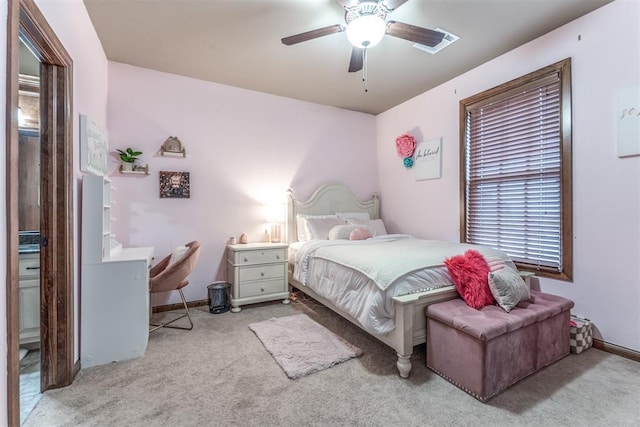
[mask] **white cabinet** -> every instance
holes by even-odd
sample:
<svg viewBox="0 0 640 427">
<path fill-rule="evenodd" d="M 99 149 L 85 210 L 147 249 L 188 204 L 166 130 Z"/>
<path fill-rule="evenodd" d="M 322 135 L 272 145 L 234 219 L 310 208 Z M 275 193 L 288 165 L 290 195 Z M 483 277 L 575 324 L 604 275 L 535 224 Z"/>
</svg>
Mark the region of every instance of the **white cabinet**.
<svg viewBox="0 0 640 427">
<path fill-rule="evenodd" d="M 39 272 L 40 266 L 39 253 L 21 254 L 19 258 L 19 334 L 20 344 L 40 343 L 40 276 Z"/>
<path fill-rule="evenodd" d="M 123 248 L 111 238 L 111 182 L 102 176 L 83 176 L 82 199 L 82 261 L 81 284 L 81 339 L 80 343 L 81 363 L 83 368 L 142 356 L 146 350 L 148 338 L 149 306 L 148 277 L 150 264 L 153 257 L 153 248 Z"/>
<path fill-rule="evenodd" d="M 280 299 L 285 304 L 289 303 L 289 296 L 286 270 L 288 244 L 254 243 L 227 245 L 228 276 L 232 291 L 231 303 L 233 312 L 241 311 L 240 305 L 249 304 Z"/>
</svg>

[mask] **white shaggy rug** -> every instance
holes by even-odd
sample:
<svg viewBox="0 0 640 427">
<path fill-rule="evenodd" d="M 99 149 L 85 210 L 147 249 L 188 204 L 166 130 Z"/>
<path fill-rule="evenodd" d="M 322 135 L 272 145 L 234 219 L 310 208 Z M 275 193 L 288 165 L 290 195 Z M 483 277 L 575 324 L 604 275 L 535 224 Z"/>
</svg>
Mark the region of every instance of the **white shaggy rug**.
<svg viewBox="0 0 640 427">
<path fill-rule="evenodd" d="M 298 314 L 290 316 L 275 318 L 247 325 L 256 335 L 267 350 L 290 378 L 295 379 L 326 369 L 362 354 L 362 350 L 351 344 L 311 319 L 306 314 Z"/>
</svg>

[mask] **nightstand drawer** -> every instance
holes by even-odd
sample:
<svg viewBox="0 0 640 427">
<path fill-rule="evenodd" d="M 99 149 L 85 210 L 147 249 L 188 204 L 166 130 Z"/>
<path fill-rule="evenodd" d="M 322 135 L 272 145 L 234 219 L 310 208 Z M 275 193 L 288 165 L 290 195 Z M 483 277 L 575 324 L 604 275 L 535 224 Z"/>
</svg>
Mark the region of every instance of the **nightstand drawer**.
<svg viewBox="0 0 640 427">
<path fill-rule="evenodd" d="M 232 258 L 232 262 L 237 265 L 263 264 L 268 263 L 283 262 L 286 260 L 285 255 L 285 248 L 277 248 L 279 249 L 258 250 L 235 252 L 233 252 Z"/>
<path fill-rule="evenodd" d="M 239 286 L 239 298 L 244 298 L 251 297 L 259 295 L 267 295 L 273 293 L 282 292 L 286 292 L 286 283 L 281 279 L 274 279 L 272 280 L 267 280 L 249 283 L 245 283 Z"/>
<path fill-rule="evenodd" d="M 260 280 L 262 279 L 283 278 L 286 273 L 286 265 L 282 263 L 278 264 L 260 265 L 248 267 L 240 267 L 238 273 L 238 278 L 241 283 L 248 281 Z"/>
</svg>

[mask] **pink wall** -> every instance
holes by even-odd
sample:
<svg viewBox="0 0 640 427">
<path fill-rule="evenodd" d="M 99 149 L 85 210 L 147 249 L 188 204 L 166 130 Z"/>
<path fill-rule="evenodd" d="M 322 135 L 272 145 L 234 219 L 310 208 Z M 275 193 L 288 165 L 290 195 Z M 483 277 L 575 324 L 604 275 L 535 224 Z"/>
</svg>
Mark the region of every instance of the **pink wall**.
<svg viewBox="0 0 640 427">
<path fill-rule="evenodd" d="M 618 0 L 557 30 L 485 64 L 378 116 L 377 129 L 379 176 L 383 215 L 392 231 L 406 232 L 429 238 L 459 240 L 459 100 L 568 57 L 572 57 L 574 200 L 574 283 L 538 279 L 541 290 L 569 297 L 575 301 L 574 313 L 591 318 L 602 338 L 607 342 L 640 351 L 640 156 L 621 159 L 616 156 L 616 134 L 615 117 L 616 95 L 619 88 L 640 82 L 640 2 L 628 0 Z M 443 137 L 442 179 L 415 182 L 412 170 L 405 170 L 395 153 L 394 138 L 407 130 L 420 140 Z"/>
<path fill-rule="evenodd" d="M 114 208 L 115 221 L 111 227 L 124 246 L 154 246 L 157 260 L 189 240 L 201 240 L 203 247 L 198 265 L 184 291 L 188 301 L 207 298 L 206 286 L 213 280 L 226 280 L 225 245 L 229 237 L 247 233 L 250 241 L 261 241 L 267 214 L 265 205 L 283 199 L 285 190 L 291 187 L 298 196 L 307 198 L 320 182 L 341 182 L 351 186 L 360 198 L 368 197 L 376 190 L 377 172 L 374 116 L 221 85 L 111 62 L 109 66 L 109 88 L 108 127 L 110 151 L 131 146 L 144 152 L 142 162 L 150 164 L 150 175 L 143 177 L 123 176 L 116 172 L 111 174 L 116 189 L 113 196 L 117 203 Z M 191 174 L 191 199 L 159 199 L 158 171 L 186 171 Z M 179 137 L 187 150 L 188 158 L 164 158 L 156 154 L 164 140 L 171 135 Z M 177 302 L 178 295 L 154 295 L 153 305 Z M 113 159 L 112 170 L 118 166 L 118 159 Z"/>
<path fill-rule="evenodd" d="M 74 133 L 74 160 L 76 167 L 75 176 L 80 180 L 77 159 L 79 159 L 78 122 L 78 114 L 88 114 L 94 121 L 102 126 L 106 125 L 107 81 L 107 64 L 106 57 L 89 18 L 82 0 L 36 0 L 37 5 L 73 60 L 74 84 L 74 109 L 73 114 Z M 0 425 L 6 424 L 7 411 L 5 394 L 6 386 L 6 329 L 4 319 L 6 319 L 6 294 L 3 290 L 0 294 L 0 315 L 2 319 L 0 330 L 0 374 L 0 396 Z M 7 0 L 1 0 L 0 5 L 0 35 L 0 55 L 2 62 L 0 69 L 0 81 L 6 81 L 6 26 Z M 1 173 L 0 180 L 0 247 L 6 248 L 6 237 L 5 174 Z M 75 224 L 76 274 L 74 278 L 75 288 L 75 296 L 79 295 L 78 266 L 79 229 L 77 220 Z M 76 334 L 74 347 L 75 359 L 78 359 L 78 322 L 79 308 L 75 306 L 75 328 Z M 6 142 L 3 137 L 0 152 L 0 162 L 4 172 Z M 0 277 L 6 277 L 6 259 L 3 254 L 0 258 Z M 3 102 L 0 111 L 0 126 L 5 127 L 5 105 Z M 77 206 L 78 183 L 74 187 L 74 208 L 78 218 L 79 214 Z M 6 88 L 3 84 L 0 91 L 3 95 Z"/>
</svg>

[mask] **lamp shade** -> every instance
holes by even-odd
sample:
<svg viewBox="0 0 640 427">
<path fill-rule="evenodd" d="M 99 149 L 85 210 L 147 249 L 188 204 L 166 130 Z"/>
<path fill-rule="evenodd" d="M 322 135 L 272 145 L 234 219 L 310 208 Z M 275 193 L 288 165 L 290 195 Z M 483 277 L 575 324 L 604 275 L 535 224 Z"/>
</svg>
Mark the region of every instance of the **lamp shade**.
<svg viewBox="0 0 640 427">
<path fill-rule="evenodd" d="M 355 19 L 348 24 L 346 31 L 348 39 L 353 46 L 360 48 L 370 48 L 378 44 L 384 35 L 386 30 L 386 23 L 381 17 L 374 15 L 364 15 Z"/>
<path fill-rule="evenodd" d="M 270 226 L 270 241 L 273 243 L 277 243 L 281 242 L 282 236 L 282 224 L 286 221 L 285 214 L 285 204 L 280 200 L 274 198 L 270 203 L 266 205 L 266 221 Z"/>
<path fill-rule="evenodd" d="M 266 206 L 267 210 L 266 215 L 266 219 L 265 217 L 267 223 L 281 223 L 285 221 L 285 216 L 284 205 L 280 203 L 273 203 Z"/>
</svg>

